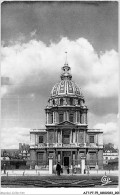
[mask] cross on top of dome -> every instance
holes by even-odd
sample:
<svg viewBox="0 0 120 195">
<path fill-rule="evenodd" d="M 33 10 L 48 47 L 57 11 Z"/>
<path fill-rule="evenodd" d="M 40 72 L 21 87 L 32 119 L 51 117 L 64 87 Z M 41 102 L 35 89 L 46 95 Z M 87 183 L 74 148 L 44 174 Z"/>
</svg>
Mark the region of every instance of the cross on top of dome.
<svg viewBox="0 0 120 195">
<path fill-rule="evenodd" d="M 66 53 L 66 57 L 65 64 L 68 65 L 67 58 L 67 52 L 64 53 Z"/>
<path fill-rule="evenodd" d="M 66 58 L 64 66 L 62 67 L 62 71 L 63 71 L 61 75 L 61 80 L 71 80 L 72 76 L 69 71 L 71 70 L 70 66 L 68 65 L 67 58 L 67 52 L 65 52 L 66 54 Z"/>
</svg>

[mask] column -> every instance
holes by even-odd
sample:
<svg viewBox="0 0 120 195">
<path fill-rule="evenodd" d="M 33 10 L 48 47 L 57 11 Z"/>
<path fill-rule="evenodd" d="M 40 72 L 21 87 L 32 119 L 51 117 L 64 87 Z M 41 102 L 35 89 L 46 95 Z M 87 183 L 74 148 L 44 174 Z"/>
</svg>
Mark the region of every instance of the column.
<svg viewBox="0 0 120 195">
<path fill-rule="evenodd" d="M 71 128 L 70 137 L 70 145 L 72 142 L 72 130 Z"/>
<path fill-rule="evenodd" d="M 62 143 L 62 128 L 61 130 L 61 145 Z"/>
<path fill-rule="evenodd" d="M 71 170 L 73 167 L 73 160 L 72 149 L 71 152 Z"/>
<path fill-rule="evenodd" d="M 64 111 L 63 116 L 63 121 L 66 121 L 66 113 Z"/>
<path fill-rule="evenodd" d="M 81 113 L 79 111 L 79 117 L 80 123 L 82 123 L 81 120 Z"/>
<path fill-rule="evenodd" d="M 77 156 L 77 151 L 75 151 L 75 164 L 78 165 Z"/>
<path fill-rule="evenodd" d="M 84 124 L 86 124 L 86 113 L 84 113 Z"/>
<path fill-rule="evenodd" d="M 98 151 L 98 163 L 99 169 L 103 169 L 103 151 L 104 150 L 100 149 Z"/>
<path fill-rule="evenodd" d="M 47 149 L 45 150 L 46 152 L 46 167 L 48 165 L 47 161 L 48 157 Z"/>
<path fill-rule="evenodd" d="M 60 163 L 60 153 L 58 151 L 58 160 Z"/>
<path fill-rule="evenodd" d="M 60 153 L 60 163 L 62 166 L 62 150 Z"/>
<path fill-rule="evenodd" d="M 60 145 L 61 139 L 61 133 L 59 129 L 58 134 L 58 142 Z"/>
<path fill-rule="evenodd" d="M 80 112 L 78 112 L 78 123 L 81 123 L 80 114 Z"/>
<path fill-rule="evenodd" d="M 52 119 L 51 121 L 51 115 L 52 114 L 48 113 L 48 124 L 51 124 Z"/>
<path fill-rule="evenodd" d="M 77 157 L 78 163 L 78 167 L 80 167 L 80 159 L 79 150 L 77 151 L 77 155 L 78 159 Z"/>
<path fill-rule="evenodd" d="M 43 163 L 46 167 L 47 164 L 46 163 L 46 150 L 44 150 L 43 159 Z"/>
<path fill-rule="evenodd" d="M 87 111 L 86 113 L 86 125 L 87 123 Z"/>
<path fill-rule="evenodd" d="M 73 164 L 75 167 L 75 153 L 72 153 Z"/>
<path fill-rule="evenodd" d="M 78 129 L 76 129 L 76 142 L 78 146 Z"/>
<path fill-rule="evenodd" d="M 84 113 L 82 113 L 81 118 L 81 123 L 84 124 Z"/>
<path fill-rule="evenodd" d="M 75 128 L 75 141 L 77 144 L 77 130 Z"/>
<path fill-rule="evenodd" d="M 85 169 L 85 157 L 81 157 L 81 174 L 85 174 L 85 171 L 84 173 Z"/>
<path fill-rule="evenodd" d="M 52 174 L 53 172 L 53 157 L 51 157 L 53 156 L 49 157 L 49 174 Z"/>
<path fill-rule="evenodd" d="M 37 134 L 35 134 L 35 144 L 38 144 L 37 139 Z"/>
<path fill-rule="evenodd" d="M 35 150 L 30 150 L 30 165 L 31 169 L 34 169 L 35 165 L 37 162 L 37 154 Z"/>
<path fill-rule="evenodd" d="M 55 123 L 55 112 L 53 112 L 53 123 Z"/>
<path fill-rule="evenodd" d="M 48 134 L 48 129 L 47 132 L 47 148 L 49 145 Z"/>
<path fill-rule="evenodd" d="M 77 129 L 77 145 L 79 141 L 79 129 Z"/>
<path fill-rule="evenodd" d="M 58 151 L 56 149 L 55 160 L 55 164 L 57 164 L 58 160 Z"/>
<path fill-rule="evenodd" d="M 85 129 L 84 131 L 84 145 L 85 143 Z"/>
<path fill-rule="evenodd" d="M 77 110 L 76 112 L 76 124 L 77 122 Z"/>
<path fill-rule="evenodd" d="M 54 112 L 54 123 L 56 123 L 56 112 Z"/>
<path fill-rule="evenodd" d="M 48 124 L 48 111 L 46 114 L 46 119 L 47 119 L 46 123 Z"/>
<path fill-rule="evenodd" d="M 59 122 L 58 117 L 58 112 L 56 112 L 56 123 L 58 123 Z"/>
<path fill-rule="evenodd" d="M 56 138 L 56 143 L 58 143 L 57 131 L 58 130 L 55 130 Z"/>
<path fill-rule="evenodd" d="M 69 121 L 69 112 L 67 110 L 67 121 Z"/>
</svg>

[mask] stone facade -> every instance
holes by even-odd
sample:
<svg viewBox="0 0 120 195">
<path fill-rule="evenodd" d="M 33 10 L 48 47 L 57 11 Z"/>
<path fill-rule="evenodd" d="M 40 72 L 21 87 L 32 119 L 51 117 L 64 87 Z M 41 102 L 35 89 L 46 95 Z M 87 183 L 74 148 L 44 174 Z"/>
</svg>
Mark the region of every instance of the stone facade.
<svg viewBox="0 0 120 195">
<path fill-rule="evenodd" d="M 95 168 L 97 164 L 99 168 L 103 168 L 103 133 L 101 130 L 93 129 L 88 129 L 87 118 L 88 107 L 85 104 L 85 100 L 80 88 L 72 81 L 72 76 L 70 73 L 70 68 L 67 61 L 62 68 L 61 81 L 54 86 L 51 92 L 51 95 L 48 101 L 48 104 L 45 109 L 46 117 L 46 129 L 34 129 L 30 131 L 30 138 L 31 142 L 30 147 L 30 153 L 32 165 L 38 164 L 39 166 L 48 165 L 48 157 L 51 156 L 53 157 L 53 165 L 60 161 L 61 165 L 66 166 L 70 166 L 68 167 L 75 166 L 80 167 L 81 161 L 81 157 L 85 157 L 86 165 L 91 168 Z"/>
</svg>

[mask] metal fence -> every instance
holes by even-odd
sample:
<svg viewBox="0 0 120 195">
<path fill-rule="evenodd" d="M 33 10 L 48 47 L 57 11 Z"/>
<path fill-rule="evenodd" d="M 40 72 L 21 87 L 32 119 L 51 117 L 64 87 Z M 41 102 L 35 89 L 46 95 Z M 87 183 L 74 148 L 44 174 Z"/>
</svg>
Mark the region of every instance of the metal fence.
<svg viewBox="0 0 120 195">
<path fill-rule="evenodd" d="M 1 163 L 1 169 L 3 170 L 5 166 L 7 170 L 20 169 L 18 170 L 27 169 L 25 170 L 30 169 L 35 169 L 36 164 L 37 165 L 39 169 L 46 170 L 44 169 L 48 169 L 49 165 L 48 160 L 46 164 L 46 161 L 42 161 L 40 164 L 38 161 L 29 160 L 25 160 L 15 159 L 13 160 L 2 160 Z M 92 170 L 93 169 L 100 170 L 98 169 L 111 170 L 118 170 L 118 162 L 109 163 L 108 161 L 108 164 L 103 164 L 103 161 L 102 160 L 96 161 L 98 160 L 86 160 L 85 163 L 85 168 L 88 169 Z M 71 160 L 71 162 L 69 164 L 69 168 L 72 169 L 73 167 L 73 169 L 77 168 L 75 169 L 80 169 L 81 167 L 81 161 L 79 160 Z M 54 167 L 57 163 L 57 160 L 52 162 Z M 64 163 L 60 162 L 61 166 L 66 168 L 68 166 L 64 166 Z"/>
</svg>

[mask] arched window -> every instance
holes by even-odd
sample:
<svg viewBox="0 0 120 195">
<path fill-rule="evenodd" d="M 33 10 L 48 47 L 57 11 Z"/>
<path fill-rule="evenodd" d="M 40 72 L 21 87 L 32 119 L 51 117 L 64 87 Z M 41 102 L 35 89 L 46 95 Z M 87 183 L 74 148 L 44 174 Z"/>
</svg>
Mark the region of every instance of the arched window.
<svg viewBox="0 0 120 195">
<path fill-rule="evenodd" d="M 69 117 L 69 121 L 72 122 L 73 122 L 73 114 L 70 114 Z"/>
<path fill-rule="evenodd" d="M 78 101 L 78 105 L 80 105 L 80 98 Z"/>
<path fill-rule="evenodd" d="M 59 116 L 59 123 L 63 122 L 63 113 L 60 113 Z"/>
<path fill-rule="evenodd" d="M 73 105 L 73 98 L 70 98 L 70 105 Z"/>
<path fill-rule="evenodd" d="M 63 104 L 63 99 L 61 97 L 60 102 L 61 107 Z"/>
<path fill-rule="evenodd" d="M 53 98 L 53 105 L 55 105 L 55 100 Z"/>
</svg>

